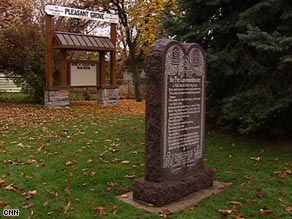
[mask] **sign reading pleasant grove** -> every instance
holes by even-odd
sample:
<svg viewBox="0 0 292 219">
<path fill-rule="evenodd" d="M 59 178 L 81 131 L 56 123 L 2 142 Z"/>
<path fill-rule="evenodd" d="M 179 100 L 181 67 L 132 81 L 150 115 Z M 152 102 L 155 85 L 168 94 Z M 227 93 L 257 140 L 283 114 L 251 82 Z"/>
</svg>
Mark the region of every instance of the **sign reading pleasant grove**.
<svg viewBox="0 0 292 219">
<path fill-rule="evenodd" d="M 62 16 L 76 18 L 93 20 L 105 22 L 110 23 L 118 23 L 119 17 L 118 19 L 118 15 L 102 13 L 102 12 L 93 11 L 80 9 L 66 7 L 53 5 L 46 5 L 45 7 L 45 11 L 48 15 L 57 16 Z"/>
</svg>

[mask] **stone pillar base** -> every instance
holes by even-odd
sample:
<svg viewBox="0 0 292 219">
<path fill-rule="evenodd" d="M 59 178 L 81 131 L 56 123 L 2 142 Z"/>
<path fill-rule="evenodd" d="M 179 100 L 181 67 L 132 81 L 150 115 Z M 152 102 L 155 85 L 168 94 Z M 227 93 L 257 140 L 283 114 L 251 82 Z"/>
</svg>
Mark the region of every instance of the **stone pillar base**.
<svg viewBox="0 0 292 219">
<path fill-rule="evenodd" d="M 162 182 L 158 182 L 148 181 L 143 179 L 135 181 L 133 195 L 133 199 L 138 202 L 140 201 L 154 205 L 159 207 L 170 203 L 176 201 L 193 193 L 212 186 L 214 178 L 215 173 L 213 169 L 206 169 L 196 175 L 189 175 L 182 178 L 171 180 L 167 180 Z"/>
<path fill-rule="evenodd" d="M 70 102 L 69 97 L 70 91 L 65 89 L 63 90 L 45 90 L 44 95 L 44 107 L 49 109 L 60 108 L 70 107 Z"/>
<path fill-rule="evenodd" d="M 119 88 L 117 87 L 98 87 L 98 104 L 103 107 L 112 106 L 118 106 L 120 105 L 120 101 Z"/>
</svg>

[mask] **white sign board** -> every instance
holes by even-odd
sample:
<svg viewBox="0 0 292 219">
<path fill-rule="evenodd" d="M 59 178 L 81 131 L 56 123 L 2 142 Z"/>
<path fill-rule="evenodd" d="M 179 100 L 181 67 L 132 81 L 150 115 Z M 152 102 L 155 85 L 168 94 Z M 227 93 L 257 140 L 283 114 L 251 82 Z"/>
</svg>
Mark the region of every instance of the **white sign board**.
<svg viewBox="0 0 292 219">
<path fill-rule="evenodd" d="M 74 61 L 70 63 L 70 85 L 73 86 L 96 86 L 97 84 L 97 69 L 98 63 L 96 62 L 89 62 L 83 61 L 77 62 L 79 61 Z"/>
<path fill-rule="evenodd" d="M 62 16 L 76 18 L 82 19 L 86 19 L 100 21 L 108 23 L 118 23 L 119 19 L 118 15 L 110 14 L 94 11 L 79 9 L 66 7 L 53 5 L 46 5 L 45 7 L 45 11 L 48 15 L 57 16 Z"/>
</svg>

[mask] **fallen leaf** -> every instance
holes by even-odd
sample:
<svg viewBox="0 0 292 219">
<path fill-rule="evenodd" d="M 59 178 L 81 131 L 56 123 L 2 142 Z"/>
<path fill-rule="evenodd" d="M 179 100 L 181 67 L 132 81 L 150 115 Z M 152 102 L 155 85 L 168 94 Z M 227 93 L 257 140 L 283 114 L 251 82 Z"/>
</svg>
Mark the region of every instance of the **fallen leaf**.
<svg viewBox="0 0 292 219">
<path fill-rule="evenodd" d="M 68 201 L 67 206 L 65 208 L 64 213 L 66 213 L 74 209 L 73 208 L 71 205 L 71 201 Z"/>
<path fill-rule="evenodd" d="M 201 207 L 200 206 L 199 204 L 194 204 L 196 205 L 192 205 L 194 206 L 190 209 L 194 210 Z"/>
<path fill-rule="evenodd" d="M 268 215 L 272 213 L 273 211 L 272 210 L 268 210 L 260 209 L 260 215 L 263 217 Z"/>
<path fill-rule="evenodd" d="M 242 183 L 240 184 L 241 188 L 248 188 L 248 184 L 246 183 Z"/>
<path fill-rule="evenodd" d="M 58 192 L 54 191 L 56 192 L 50 192 L 50 194 L 54 197 L 58 197 L 59 193 L 58 195 Z"/>
<path fill-rule="evenodd" d="M 260 157 L 250 157 L 251 160 L 260 161 L 263 159 Z"/>
<path fill-rule="evenodd" d="M 233 205 L 232 212 L 233 215 L 241 216 L 239 210 L 237 209 L 238 205 Z"/>
<path fill-rule="evenodd" d="M 33 165 L 38 163 L 37 160 L 33 159 L 29 160 L 26 162 L 29 164 L 33 164 Z"/>
<path fill-rule="evenodd" d="M 102 206 L 97 206 L 93 208 L 93 210 L 102 211 L 106 210 L 106 208 Z"/>
<path fill-rule="evenodd" d="M 120 187 L 120 184 L 113 182 L 108 182 L 107 185 L 107 191 L 111 191 L 112 189 Z"/>
<path fill-rule="evenodd" d="M 72 162 L 71 161 L 67 161 L 64 163 L 68 166 L 72 165 Z"/>
<path fill-rule="evenodd" d="M 285 211 L 291 213 L 292 211 L 292 207 L 290 206 L 286 206 L 285 209 Z"/>
<path fill-rule="evenodd" d="M 173 213 L 167 208 L 164 209 L 161 209 L 163 210 L 158 213 L 163 216 L 165 215 L 169 215 Z"/>
<path fill-rule="evenodd" d="M 0 185 L 1 187 L 4 183 L 5 185 L 5 180 L 4 179 L 0 179 Z"/>
<path fill-rule="evenodd" d="M 136 151 L 130 151 L 130 154 L 134 154 L 135 155 L 139 153 Z"/>
<path fill-rule="evenodd" d="M 17 160 L 3 160 L 4 165 L 5 164 L 9 164 L 7 163 L 14 165 L 15 166 L 24 164 L 22 163 L 24 162 L 20 159 L 15 159 Z"/>
<path fill-rule="evenodd" d="M 224 190 L 229 187 L 233 184 L 232 182 L 228 182 L 218 188 L 220 190 Z"/>
<path fill-rule="evenodd" d="M 285 178 L 287 174 L 286 171 L 278 171 L 274 172 L 279 178 Z"/>
<path fill-rule="evenodd" d="M 32 190 L 34 191 L 30 191 L 26 194 L 30 195 L 35 196 L 37 195 L 37 190 Z"/>
<path fill-rule="evenodd" d="M 96 172 L 92 172 L 94 171 L 90 172 L 84 172 L 83 174 L 86 176 L 91 176 L 91 177 L 96 175 Z"/>
<path fill-rule="evenodd" d="M 251 176 L 246 176 L 246 177 L 250 183 L 253 183 L 254 182 L 254 178 L 250 177 Z"/>
<path fill-rule="evenodd" d="M 10 173 L 6 173 L 2 175 L 1 178 L 4 178 L 2 179 L 6 178 L 11 175 Z"/>
<path fill-rule="evenodd" d="M 236 205 L 241 205 L 241 203 L 237 201 L 230 201 L 229 204 Z"/>
<path fill-rule="evenodd" d="M 113 215 L 117 215 L 116 214 L 118 210 L 118 206 L 114 206 L 112 207 L 113 211 Z"/>
<path fill-rule="evenodd" d="M 228 215 L 232 214 L 232 210 L 228 209 L 230 210 L 224 210 L 221 209 L 217 211 L 227 216 Z"/>
<path fill-rule="evenodd" d="M 110 147 L 109 150 L 110 152 L 114 153 L 119 151 L 120 150 L 114 147 Z"/>
<path fill-rule="evenodd" d="M 72 191 L 71 193 L 71 189 L 70 186 L 67 186 L 65 190 L 65 192 L 67 195 L 71 195 Z"/>
<path fill-rule="evenodd" d="M 258 189 L 256 194 L 258 198 L 262 199 L 266 197 L 266 194 L 260 189 Z"/>
<path fill-rule="evenodd" d="M 251 204 L 256 203 L 256 200 L 252 199 L 247 199 L 247 203 Z"/>
<path fill-rule="evenodd" d="M 125 164 L 127 164 L 131 162 L 129 160 L 125 160 L 120 163 Z"/>
<path fill-rule="evenodd" d="M 32 203 L 30 203 L 23 206 L 24 209 L 28 209 L 34 206 L 36 204 Z"/>
<path fill-rule="evenodd" d="M 24 194 L 27 195 L 25 199 L 28 200 L 32 198 L 37 195 L 37 191 L 36 190 L 30 191 Z"/>
<path fill-rule="evenodd" d="M 135 177 L 135 175 L 126 175 L 125 178 L 134 179 Z"/>
<path fill-rule="evenodd" d="M 17 187 L 16 185 L 12 184 L 9 185 L 4 188 L 9 191 L 16 191 Z"/>
<path fill-rule="evenodd" d="M 43 205 L 44 208 L 50 208 L 50 201 L 48 200 L 44 202 Z"/>
<path fill-rule="evenodd" d="M 33 215 L 34 215 L 34 211 L 32 210 L 31 209 L 31 213 L 30 216 L 26 219 L 32 219 Z"/>
<path fill-rule="evenodd" d="M 122 193 L 121 198 L 129 198 L 129 194 L 123 194 Z"/>
<path fill-rule="evenodd" d="M 102 214 L 104 214 L 104 211 L 107 209 L 105 207 L 101 206 L 97 206 L 93 208 L 93 210 L 98 211 L 99 211 L 100 216 Z"/>
<path fill-rule="evenodd" d="M 23 143 L 18 143 L 20 144 L 17 144 L 18 147 L 23 148 L 24 148 L 24 147 Z"/>
<path fill-rule="evenodd" d="M 107 185 L 109 187 L 119 187 L 120 185 L 120 184 L 113 182 L 108 182 Z"/>
<path fill-rule="evenodd" d="M 286 173 L 289 175 L 291 175 L 292 174 L 292 170 L 290 169 L 285 171 L 287 172 Z"/>
<path fill-rule="evenodd" d="M 4 202 L 5 201 L 0 200 L 0 207 L 4 207 L 8 204 Z"/>
</svg>

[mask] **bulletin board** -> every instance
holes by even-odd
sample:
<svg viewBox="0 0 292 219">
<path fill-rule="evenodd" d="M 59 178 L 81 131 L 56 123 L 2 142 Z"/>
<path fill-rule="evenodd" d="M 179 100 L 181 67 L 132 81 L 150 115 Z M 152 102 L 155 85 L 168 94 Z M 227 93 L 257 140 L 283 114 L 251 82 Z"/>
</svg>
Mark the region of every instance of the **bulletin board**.
<svg viewBox="0 0 292 219">
<path fill-rule="evenodd" d="M 73 87 L 84 87 L 97 86 L 98 82 L 98 70 L 99 62 L 95 61 L 80 61 L 82 60 L 76 61 L 75 60 L 69 62 L 69 68 L 70 76 L 69 74 L 70 82 L 70 86 Z"/>
</svg>

